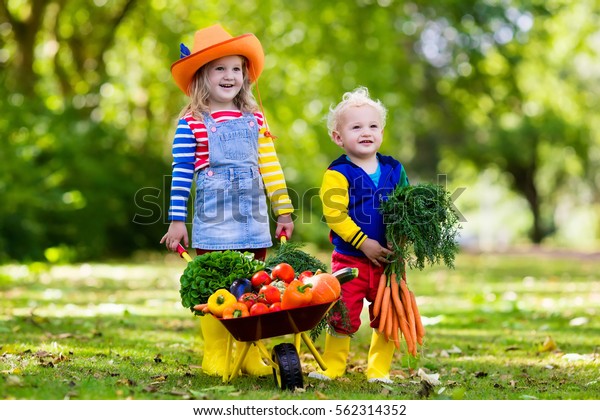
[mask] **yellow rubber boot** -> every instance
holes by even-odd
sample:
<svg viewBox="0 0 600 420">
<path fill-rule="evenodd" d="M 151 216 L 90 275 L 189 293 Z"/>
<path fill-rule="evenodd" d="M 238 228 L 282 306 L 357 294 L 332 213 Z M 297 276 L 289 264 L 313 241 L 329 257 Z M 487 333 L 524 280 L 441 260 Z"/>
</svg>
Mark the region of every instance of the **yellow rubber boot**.
<svg viewBox="0 0 600 420">
<path fill-rule="evenodd" d="M 226 352 L 227 344 L 227 340 L 229 333 L 225 327 L 216 318 L 208 314 L 200 317 L 200 325 L 203 337 L 204 345 L 204 353 L 202 363 L 202 368 L 205 373 L 209 375 L 222 376 L 225 372 L 227 364 L 227 356 Z"/>
<path fill-rule="evenodd" d="M 335 336 L 327 333 L 325 340 L 325 349 L 322 358 L 328 369 L 324 371 L 320 369 L 310 373 L 308 377 L 324 380 L 334 379 L 343 376 L 345 373 L 350 346 L 351 336 Z"/>
<path fill-rule="evenodd" d="M 259 350 L 257 346 L 251 345 L 241 367 L 243 372 L 249 375 L 256 376 L 264 376 L 271 375 L 273 371 L 273 368 L 263 362 L 262 357 Z M 241 348 L 241 343 L 237 344 L 238 349 Z"/>
<path fill-rule="evenodd" d="M 394 383 L 389 377 L 389 374 L 394 353 L 395 347 L 393 342 L 385 339 L 384 335 L 373 329 L 372 337 L 368 355 L 368 361 L 366 374 L 369 382 Z"/>
</svg>

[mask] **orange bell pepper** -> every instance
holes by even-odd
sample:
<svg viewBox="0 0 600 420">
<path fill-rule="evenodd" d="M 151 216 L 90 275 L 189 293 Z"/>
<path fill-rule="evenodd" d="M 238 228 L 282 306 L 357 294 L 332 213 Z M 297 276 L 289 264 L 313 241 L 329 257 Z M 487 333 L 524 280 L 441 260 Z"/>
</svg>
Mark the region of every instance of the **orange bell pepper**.
<svg viewBox="0 0 600 420">
<path fill-rule="evenodd" d="M 301 281 L 297 280 L 293 280 L 288 286 L 283 294 L 281 302 L 281 308 L 285 310 L 309 305 L 312 299 L 312 292 L 311 287 L 313 286 L 309 284 L 305 284 Z"/>
<path fill-rule="evenodd" d="M 243 317 L 249 316 L 249 311 L 247 305 L 238 301 L 227 306 L 223 311 L 222 319 L 227 319 Z"/>
</svg>

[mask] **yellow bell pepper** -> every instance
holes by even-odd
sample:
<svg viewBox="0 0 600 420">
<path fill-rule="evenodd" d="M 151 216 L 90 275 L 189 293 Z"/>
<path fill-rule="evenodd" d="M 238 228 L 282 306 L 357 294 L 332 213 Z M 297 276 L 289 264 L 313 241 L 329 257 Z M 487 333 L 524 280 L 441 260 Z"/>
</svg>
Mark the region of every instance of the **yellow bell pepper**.
<svg viewBox="0 0 600 420">
<path fill-rule="evenodd" d="M 226 307 L 227 307 L 237 302 L 237 300 L 234 295 L 227 290 L 223 288 L 215 291 L 208 299 L 208 308 L 211 313 L 217 317 L 221 318 Z"/>
</svg>

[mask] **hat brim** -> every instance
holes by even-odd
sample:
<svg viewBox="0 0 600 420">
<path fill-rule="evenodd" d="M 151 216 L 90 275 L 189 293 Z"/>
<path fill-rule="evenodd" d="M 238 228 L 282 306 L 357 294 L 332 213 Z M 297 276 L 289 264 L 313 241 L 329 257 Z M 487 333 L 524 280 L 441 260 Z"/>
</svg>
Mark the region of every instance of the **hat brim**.
<svg viewBox="0 0 600 420">
<path fill-rule="evenodd" d="M 264 53 L 260 42 L 256 36 L 252 34 L 244 34 L 196 52 L 173 63 L 171 67 L 171 72 L 178 87 L 187 95 L 189 95 L 188 89 L 196 71 L 204 65 L 216 59 L 227 56 L 234 55 L 244 56 L 248 61 L 248 75 L 251 82 L 256 81 L 262 72 L 264 65 Z"/>
</svg>

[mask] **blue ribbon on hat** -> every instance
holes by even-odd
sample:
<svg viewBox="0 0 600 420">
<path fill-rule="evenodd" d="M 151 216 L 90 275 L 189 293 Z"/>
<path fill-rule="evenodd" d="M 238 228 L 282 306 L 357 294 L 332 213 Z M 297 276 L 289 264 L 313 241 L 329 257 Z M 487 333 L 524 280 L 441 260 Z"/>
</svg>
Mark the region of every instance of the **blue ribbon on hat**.
<svg viewBox="0 0 600 420">
<path fill-rule="evenodd" d="M 186 57 L 190 55 L 191 53 L 188 47 L 187 47 L 182 43 L 180 43 L 180 59 Z"/>
</svg>

